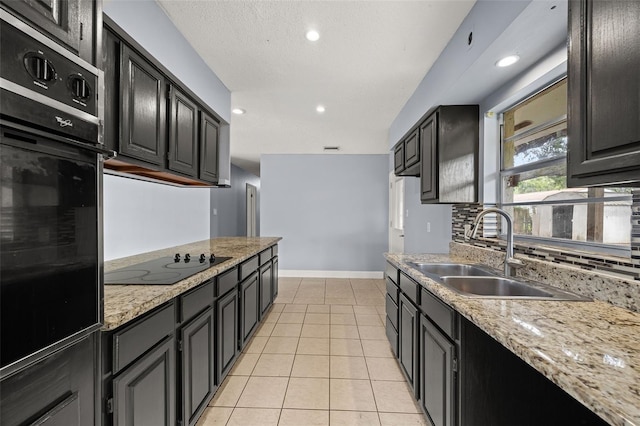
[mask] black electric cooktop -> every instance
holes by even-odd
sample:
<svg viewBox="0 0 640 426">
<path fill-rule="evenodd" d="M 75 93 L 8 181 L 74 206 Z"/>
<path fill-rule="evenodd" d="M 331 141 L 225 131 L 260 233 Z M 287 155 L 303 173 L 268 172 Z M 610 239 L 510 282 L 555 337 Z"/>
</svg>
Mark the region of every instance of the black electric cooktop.
<svg viewBox="0 0 640 426">
<path fill-rule="evenodd" d="M 187 253 L 183 257 L 177 254 L 173 257 L 168 256 L 144 262 L 108 272 L 105 273 L 104 280 L 105 285 L 171 285 L 232 258 L 230 257 L 216 257 L 212 255 L 208 257 L 202 254 L 198 257 L 193 258 Z"/>
</svg>

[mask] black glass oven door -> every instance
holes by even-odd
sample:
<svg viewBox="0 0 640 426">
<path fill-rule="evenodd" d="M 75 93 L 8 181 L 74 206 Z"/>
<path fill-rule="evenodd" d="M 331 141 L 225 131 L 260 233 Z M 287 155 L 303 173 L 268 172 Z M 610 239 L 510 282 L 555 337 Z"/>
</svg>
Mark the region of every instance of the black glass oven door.
<svg viewBox="0 0 640 426">
<path fill-rule="evenodd" d="M 98 191 L 97 158 L 95 154 L 48 139 L 0 128 L 0 176 L 1 182 L 0 231 L 0 363 L 4 367 L 65 339 L 95 326 L 99 322 L 98 233 Z"/>
</svg>

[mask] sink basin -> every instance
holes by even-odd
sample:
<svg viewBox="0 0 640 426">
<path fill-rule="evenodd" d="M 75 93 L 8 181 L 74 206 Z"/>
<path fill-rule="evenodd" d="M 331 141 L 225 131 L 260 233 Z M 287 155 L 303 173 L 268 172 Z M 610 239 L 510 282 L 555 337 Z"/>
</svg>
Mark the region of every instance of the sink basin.
<svg viewBox="0 0 640 426">
<path fill-rule="evenodd" d="M 568 301 L 572 300 L 581 301 L 589 301 L 590 299 L 558 288 L 537 283 L 531 283 L 498 276 L 497 273 L 481 266 L 453 263 L 425 263 L 411 262 L 410 266 L 425 275 L 441 283 L 450 289 L 464 296 L 474 298 L 515 299 L 556 300 Z"/>
<path fill-rule="evenodd" d="M 475 266 L 464 264 L 442 263 L 410 263 L 414 268 L 426 274 L 435 275 L 439 277 L 448 276 L 495 276 L 495 274 Z"/>
<path fill-rule="evenodd" d="M 590 299 L 549 286 L 542 286 L 541 284 L 533 285 L 519 281 L 501 277 L 496 277 L 444 276 L 440 279 L 444 285 L 453 290 L 468 297 L 489 298 L 520 299 L 559 300 L 567 301 L 572 300 L 580 300 L 585 301 Z"/>
<path fill-rule="evenodd" d="M 444 284 L 462 293 L 466 293 L 479 296 L 522 297 L 552 297 L 552 294 L 534 287 L 510 279 L 498 277 L 455 277 L 442 277 Z"/>
</svg>

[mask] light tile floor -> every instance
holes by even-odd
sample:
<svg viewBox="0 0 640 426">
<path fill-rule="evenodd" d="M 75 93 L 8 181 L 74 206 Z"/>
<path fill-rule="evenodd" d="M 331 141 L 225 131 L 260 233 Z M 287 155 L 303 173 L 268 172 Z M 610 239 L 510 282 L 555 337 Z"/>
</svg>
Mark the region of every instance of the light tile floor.
<svg viewBox="0 0 640 426">
<path fill-rule="evenodd" d="M 243 352 L 199 421 L 197 426 L 228 425 L 258 426 L 279 425 L 350 425 L 426 425 L 426 421 L 413 397 L 387 342 L 384 328 L 385 320 L 385 280 L 359 279 L 282 278 L 279 278 L 279 295 L 270 311 Z"/>
</svg>

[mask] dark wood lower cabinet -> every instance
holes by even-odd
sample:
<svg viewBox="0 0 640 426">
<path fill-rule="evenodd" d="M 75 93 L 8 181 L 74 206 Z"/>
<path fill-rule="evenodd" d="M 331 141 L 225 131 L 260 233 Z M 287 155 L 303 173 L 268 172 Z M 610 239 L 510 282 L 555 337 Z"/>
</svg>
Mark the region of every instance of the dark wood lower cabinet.
<svg viewBox="0 0 640 426">
<path fill-rule="evenodd" d="M 272 287 L 273 283 L 272 274 L 272 264 L 270 260 L 269 262 L 264 265 L 260 267 L 260 313 L 261 317 L 265 314 L 271 305 L 273 300 L 273 292 Z"/>
<path fill-rule="evenodd" d="M 419 368 L 421 373 L 420 382 L 420 399 L 421 405 L 427 416 L 433 426 L 451 426 L 456 424 L 456 372 L 457 366 L 455 345 L 436 328 L 424 315 L 420 315 L 420 364 Z"/>
<path fill-rule="evenodd" d="M 239 294 L 239 302 L 240 308 L 239 312 L 240 330 L 240 349 L 244 347 L 257 327 L 258 322 L 259 300 L 259 290 L 258 273 L 256 272 L 240 284 Z"/>
<path fill-rule="evenodd" d="M 180 345 L 181 349 L 182 369 L 182 416 L 184 424 L 191 426 L 195 424 L 216 390 L 215 373 L 214 341 L 215 329 L 213 308 L 210 308 L 182 328 Z"/>
<path fill-rule="evenodd" d="M 94 424 L 95 392 L 95 335 L 92 335 L 67 348 L 55 353 L 15 374 L 0 381 L 0 426 L 34 425 L 48 425 L 81 426 Z"/>
<path fill-rule="evenodd" d="M 418 396 L 417 363 L 418 337 L 419 318 L 416 306 L 402 293 L 399 299 L 399 327 L 398 331 L 399 337 L 398 349 L 400 363 L 407 379 L 413 389 L 416 396 Z"/>
<path fill-rule="evenodd" d="M 175 357 L 175 340 L 172 336 L 167 338 L 144 356 L 125 370 L 113 380 L 113 422 L 115 426 L 133 425 L 174 426 L 176 422 L 175 378 L 176 374 Z"/>
<path fill-rule="evenodd" d="M 268 302 L 267 307 L 272 305 L 273 284 L 277 279 L 277 264 L 270 258 L 258 269 L 258 257 L 254 256 L 243 263 L 244 267 L 234 267 L 167 302 L 163 305 L 116 329 L 100 333 L 103 410 L 97 410 L 103 426 L 143 425 L 158 426 L 191 426 L 196 424 L 215 393 L 236 362 L 241 346 L 247 343 L 257 328 L 260 318 L 261 301 Z M 64 420 L 63 426 L 94 424 L 93 419 L 81 419 L 79 423 L 65 420 L 71 411 L 76 412 L 73 392 L 67 392 L 48 404 L 45 411 L 55 409 Z M 260 278 L 264 278 L 264 293 L 261 300 Z M 20 426 L 24 424 L 22 416 L 18 421 L 6 424 Z M 4 421 L 5 413 L 0 409 L 0 419 Z M 243 272 L 246 279 L 238 284 Z M 3 409 L 5 395 L 0 393 L 2 399 Z M 93 374 L 93 364 L 88 368 Z"/>
<path fill-rule="evenodd" d="M 508 349 L 424 288 L 419 289 L 421 297 L 416 297 L 413 280 L 389 264 L 387 268 L 386 332 L 393 351 L 426 417 L 426 423 L 432 426 L 535 426 L 546 425 L 605 426 L 606 422 Z M 399 277 L 401 292 L 393 280 Z"/>
<path fill-rule="evenodd" d="M 603 426 L 607 424 L 595 414 L 491 337 L 464 318 L 461 322 L 460 400 L 460 425 L 488 426 L 505 425 L 531 426 L 548 425 L 586 425 Z"/>
<path fill-rule="evenodd" d="M 272 286 L 272 293 L 273 295 L 272 300 L 275 301 L 278 294 L 278 258 L 274 257 L 273 261 Z"/>
<path fill-rule="evenodd" d="M 238 352 L 238 292 L 234 289 L 220 299 L 216 303 L 217 328 L 216 337 L 216 373 L 217 383 L 220 384 L 232 367 L 236 359 Z"/>
</svg>

